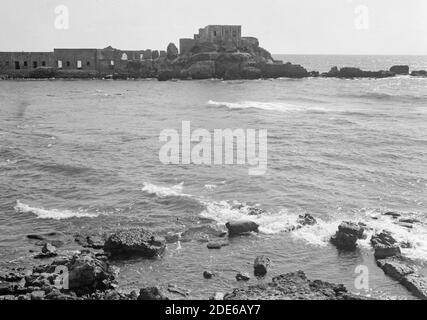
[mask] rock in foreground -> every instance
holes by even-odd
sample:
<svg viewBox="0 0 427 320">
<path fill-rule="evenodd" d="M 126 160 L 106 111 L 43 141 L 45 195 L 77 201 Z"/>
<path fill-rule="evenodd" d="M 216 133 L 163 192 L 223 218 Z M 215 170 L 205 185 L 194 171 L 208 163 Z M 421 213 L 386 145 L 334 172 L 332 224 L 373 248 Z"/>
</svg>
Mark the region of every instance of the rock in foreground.
<svg viewBox="0 0 427 320">
<path fill-rule="evenodd" d="M 134 228 L 136 229 L 123 230 L 111 235 L 104 244 L 104 250 L 110 253 L 113 257 L 124 256 L 139 256 L 147 258 L 153 258 L 162 254 L 166 247 L 165 240 L 141 228 Z"/>
<path fill-rule="evenodd" d="M 377 264 L 384 272 L 386 274 L 395 280 L 399 282 L 417 297 L 423 300 L 427 300 L 427 278 L 418 274 L 415 267 L 401 258 L 395 257 L 391 258 L 377 260 Z"/>
<path fill-rule="evenodd" d="M 241 289 L 236 289 L 224 296 L 224 300 L 366 300 L 366 298 L 348 293 L 347 289 L 342 285 L 338 285 L 318 280 L 313 281 L 308 280 L 304 272 L 298 271 L 299 272 L 282 275 L 274 278 L 268 285 L 261 285 L 251 286 Z"/>
</svg>

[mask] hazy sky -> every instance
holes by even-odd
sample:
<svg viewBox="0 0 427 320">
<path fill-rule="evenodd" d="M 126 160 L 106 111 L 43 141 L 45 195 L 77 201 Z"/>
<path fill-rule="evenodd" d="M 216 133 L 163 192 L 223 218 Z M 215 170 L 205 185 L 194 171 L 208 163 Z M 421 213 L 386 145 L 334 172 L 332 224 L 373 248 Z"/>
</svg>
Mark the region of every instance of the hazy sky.
<svg viewBox="0 0 427 320">
<path fill-rule="evenodd" d="M 102 48 L 108 45 L 122 49 L 164 49 L 170 41 L 178 44 L 179 38 L 192 36 L 199 28 L 209 24 L 241 24 L 243 28 L 243 35 L 259 37 L 262 46 L 273 53 L 306 54 L 427 54 L 427 0 L 265 0 L 261 1 L 247 0 L 218 0 L 214 1 L 190 0 L 1 0 L 0 13 L 0 51 L 49 51 L 56 47 L 78 48 L 79 47 Z M 65 5 L 69 11 L 69 28 L 65 30 L 55 29 L 55 8 L 60 5 Z"/>
</svg>

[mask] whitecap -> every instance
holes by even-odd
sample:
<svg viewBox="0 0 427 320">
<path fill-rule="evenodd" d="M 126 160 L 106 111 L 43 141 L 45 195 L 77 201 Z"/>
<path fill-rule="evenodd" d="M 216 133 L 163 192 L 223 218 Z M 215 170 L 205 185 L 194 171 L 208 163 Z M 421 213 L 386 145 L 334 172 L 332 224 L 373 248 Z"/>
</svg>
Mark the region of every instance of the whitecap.
<svg viewBox="0 0 427 320">
<path fill-rule="evenodd" d="M 208 106 L 217 107 L 226 107 L 230 109 L 259 109 L 271 111 L 284 112 L 300 111 L 315 110 L 324 111 L 324 108 L 315 107 L 311 107 L 286 103 L 282 102 L 260 102 L 254 101 L 232 102 L 219 102 L 212 100 L 208 101 Z"/>
<path fill-rule="evenodd" d="M 35 214 L 38 218 L 43 219 L 52 219 L 57 220 L 75 218 L 94 218 L 98 216 L 97 214 L 90 213 L 83 210 L 76 211 L 51 209 L 49 210 L 41 208 L 33 207 L 30 206 L 17 200 L 14 210 L 18 213 L 30 213 Z"/>
<path fill-rule="evenodd" d="M 183 193 L 184 182 L 181 183 L 177 185 L 171 187 L 165 186 L 161 186 L 145 182 L 144 182 L 143 186 L 142 191 L 152 195 L 155 195 L 159 197 L 168 197 L 173 196 L 177 197 L 182 196 L 190 196 Z"/>
</svg>

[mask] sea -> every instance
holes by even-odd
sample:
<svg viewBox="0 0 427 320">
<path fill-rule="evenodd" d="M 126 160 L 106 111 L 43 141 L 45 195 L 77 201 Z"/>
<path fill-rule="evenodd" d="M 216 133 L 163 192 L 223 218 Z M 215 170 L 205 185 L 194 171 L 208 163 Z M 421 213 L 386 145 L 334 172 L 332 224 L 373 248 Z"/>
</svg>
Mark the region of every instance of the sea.
<svg viewBox="0 0 427 320">
<path fill-rule="evenodd" d="M 368 235 L 387 228 L 398 240 L 409 244 L 402 254 L 419 266 L 420 274 L 427 274 L 427 78 L 398 76 L 393 78 L 351 80 L 323 78 L 229 81 L 215 80 L 159 82 L 155 80 L 98 80 L 0 81 L 0 269 L 35 265 L 33 255 L 41 250 L 34 241 L 26 237 L 30 234 L 57 234 L 63 243 L 61 250 L 81 250 L 74 241 L 74 234 L 103 234 L 122 228 L 143 227 L 160 235 L 183 234 L 191 235 L 189 240 L 169 244 L 162 259 L 148 260 L 137 258 L 113 262 L 122 270 L 119 277 L 120 290 L 129 291 L 144 287 L 173 285 L 188 290 L 188 299 L 205 299 L 217 292 L 226 292 L 245 285 L 235 281 L 236 272 L 252 273 L 254 257 L 266 254 L 272 261 L 269 277 L 303 269 L 309 278 L 344 284 L 351 291 L 376 298 L 393 299 L 414 298 L 402 286 L 387 276 L 376 265 L 369 239 L 359 241 L 358 250 L 348 253 L 338 251 L 329 241 L 342 221 L 363 222 L 369 226 Z M 268 131 L 268 166 L 264 175 L 250 176 L 247 165 L 219 165 L 167 164 L 159 160 L 159 153 L 164 143 L 159 138 L 163 130 L 181 130 L 182 121 L 191 121 L 191 129 L 251 129 Z M 302 65 L 309 70 L 327 71 L 334 66 L 350 66 L 370 70 L 388 69 L 395 64 L 409 65 L 412 70 L 427 69 L 427 56 L 356 56 L 276 55 L 277 59 Z M 205 237 L 213 228 L 224 229 L 226 222 L 235 219 L 250 219 L 261 225 L 259 234 L 233 238 L 229 245 L 219 250 L 207 250 Z M 308 213 L 318 219 L 316 225 L 289 232 L 289 226 L 295 224 L 299 215 Z M 383 213 L 388 211 L 398 212 L 404 217 L 418 220 L 410 230 Z M 265 213 L 259 216 L 249 216 L 235 204 L 244 203 L 264 209 Z M 360 270 L 364 270 L 368 286 L 359 287 Z M 210 281 L 203 278 L 205 269 L 217 274 Z M 252 278 L 248 284 L 256 284 L 270 280 Z"/>
</svg>

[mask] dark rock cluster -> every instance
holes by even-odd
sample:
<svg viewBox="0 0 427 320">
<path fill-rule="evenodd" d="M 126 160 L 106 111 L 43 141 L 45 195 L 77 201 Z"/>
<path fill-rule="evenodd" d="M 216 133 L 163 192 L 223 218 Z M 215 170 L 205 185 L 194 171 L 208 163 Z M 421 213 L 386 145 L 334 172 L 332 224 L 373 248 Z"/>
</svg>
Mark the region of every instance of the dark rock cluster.
<svg viewBox="0 0 427 320">
<path fill-rule="evenodd" d="M 349 251 L 355 250 L 357 246 L 357 242 L 359 239 L 363 239 L 364 234 L 364 230 L 363 226 L 355 223 L 349 222 L 343 222 L 338 228 L 337 233 L 331 238 L 331 242 L 339 249 Z"/>
<path fill-rule="evenodd" d="M 307 278 L 304 272 L 298 271 L 299 272 L 281 275 L 272 279 L 272 281 L 266 285 L 264 284 L 235 289 L 230 293 L 225 294 L 224 300 L 366 300 L 366 298 L 349 293 L 343 285 L 338 285 L 318 280 L 312 281 Z"/>
</svg>

